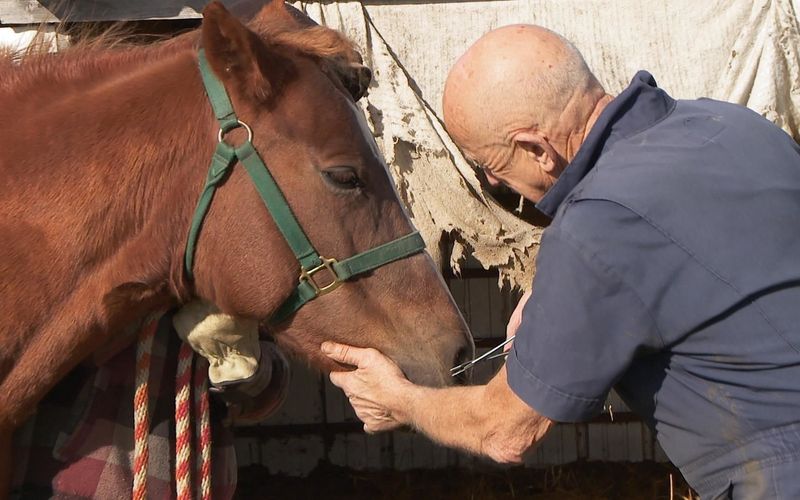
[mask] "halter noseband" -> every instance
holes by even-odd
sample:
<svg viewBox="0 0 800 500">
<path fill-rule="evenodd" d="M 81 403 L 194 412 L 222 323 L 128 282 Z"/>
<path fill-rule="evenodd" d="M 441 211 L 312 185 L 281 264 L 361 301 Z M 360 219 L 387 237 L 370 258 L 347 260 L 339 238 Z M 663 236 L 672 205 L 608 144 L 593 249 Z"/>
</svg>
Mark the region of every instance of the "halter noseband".
<svg viewBox="0 0 800 500">
<path fill-rule="evenodd" d="M 202 49 L 199 53 L 199 65 L 204 85 L 216 118 L 220 124 L 219 139 L 204 186 L 195 211 L 188 237 L 185 253 L 184 269 L 189 279 L 193 279 L 193 261 L 200 230 L 216 190 L 232 167 L 238 162 L 244 166 L 265 205 L 300 265 L 299 283 L 287 300 L 280 306 L 270 319 L 273 324 L 283 321 L 310 300 L 330 292 L 351 278 L 425 250 L 424 241 L 417 231 L 340 261 L 320 256 L 308 239 L 267 167 L 252 144 L 253 133 L 250 127 L 238 119 L 223 84 L 213 73 Z M 248 132 L 248 139 L 238 147 L 231 146 L 224 141 L 224 135 L 232 130 L 242 127 Z M 321 285 L 315 281 L 314 275 L 326 269 L 333 278 L 331 282 Z"/>
</svg>

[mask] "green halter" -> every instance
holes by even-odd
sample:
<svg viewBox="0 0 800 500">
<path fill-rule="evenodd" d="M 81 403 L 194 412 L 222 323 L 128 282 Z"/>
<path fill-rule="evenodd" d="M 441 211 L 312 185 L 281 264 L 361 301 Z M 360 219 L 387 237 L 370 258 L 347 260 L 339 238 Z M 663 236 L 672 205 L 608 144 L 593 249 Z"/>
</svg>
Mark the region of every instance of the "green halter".
<svg viewBox="0 0 800 500">
<path fill-rule="evenodd" d="M 252 143 L 253 134 L 250 127 L 238 119 L 223 85 L 212 72 L 202 48 L 199 53 L 199 65 L 206 91 L 215 115 L 220 124 L 219 141 L 213 157 L 204 188 L 199 199 L 189 232 L 185 254 L 185 270 L 189 278 L 193 279 L 193 261 L 199 233 L 216 189 L 228 172 L 238 161 L 244 166 L 269 212 L 300 264 L 299 284 L 288 298 L 272 316 L 271 321 L 277 323 L 283 321 L 310 300 L 334 290 L 344 281 L 392 262 L 423 251 L 426 245 L 417 231 L 341 261 L 320 256 L 308 239 L 292 212 L 285 198 Z M 235 148 L 227 144 L 223 139 L 226 133 L 238 127 L 244 127 L 248 133 L 247 141 Z M 314 274 L 326 269 L 334 277 L 330 283 L 320 285 L 314 279 Z"/>
</svg>

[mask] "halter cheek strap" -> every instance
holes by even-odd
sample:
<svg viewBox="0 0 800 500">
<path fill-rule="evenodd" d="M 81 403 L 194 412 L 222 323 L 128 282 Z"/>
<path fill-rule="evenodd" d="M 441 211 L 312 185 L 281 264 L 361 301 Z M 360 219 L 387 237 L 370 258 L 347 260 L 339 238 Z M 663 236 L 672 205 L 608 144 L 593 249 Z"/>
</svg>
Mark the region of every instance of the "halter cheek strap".
<svg viewBox="0 0 800 500">
<path fill-rule="evenodd" d="M 316 251 L 299 224 L 280 189 L 252 143 L 253 134 L 251 128 L 237 117 L 223 84 L 213 73 L 202 49 L 199 53 L 199 67 L 208 97 L 220 128 L 217 145 L 190 227 L 184 258 L 184 268 L 189 279 L 193 279 L 194 256 L 200 231 L 216 190 L 234 165 L 241 163 L 249 175 L 258 193 L 287 243 L 297 259 L 300 267 L 299 283 L 287 300 L 280 306 L 270 319 L 271 323 L 279 323 L 289 317 L 307 302 L 332 291 L 351 278 L 371 271 L 387 264 L 423 251 L 425 244 L 419 233 L 414 232 L 379 246 L 340 261 L 323 257 Z M 248 132 L 248 139 L 238 147 L 231 146 L 224 141 L 224 134 L 241 127 Z M 331 277 L 326 283 L 320 284 L 314 276 L 326 270 Z"/>
</svg>

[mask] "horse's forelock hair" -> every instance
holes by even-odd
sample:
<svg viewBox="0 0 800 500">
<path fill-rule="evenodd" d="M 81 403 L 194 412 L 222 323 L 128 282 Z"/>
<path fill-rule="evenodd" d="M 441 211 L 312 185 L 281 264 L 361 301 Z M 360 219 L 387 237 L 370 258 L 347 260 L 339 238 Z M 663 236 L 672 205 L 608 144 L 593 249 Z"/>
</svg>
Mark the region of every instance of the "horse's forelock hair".
<svg viewBox="0 0 800 500">
<path fill-rule="evenodd" d="M 285 47 L 295 51 L 300 54 L 321 59 L 331 59 L 346 62 L 356 62 L 358 57 L 354 44 L 339 32 L 323 26 L 315 26 L 299 29 L 278 31 L 268 35 L 268 42 L 273 45 Z"/>
<path fill-rule="evenodd" d="M 324 71 L 332 78 L 340 83 L 353 99 L 357 100 L 364 94 L 362 57 L 355 44 L 340 32 L 323 26 L 316 25 L 301 27 L 295 25 L 293 29 L 280 29 L 261 35 L 267 44 L 275 48 L 288 50 L 300 56 L 310 57 L 318 62 Z"/>
</svg>

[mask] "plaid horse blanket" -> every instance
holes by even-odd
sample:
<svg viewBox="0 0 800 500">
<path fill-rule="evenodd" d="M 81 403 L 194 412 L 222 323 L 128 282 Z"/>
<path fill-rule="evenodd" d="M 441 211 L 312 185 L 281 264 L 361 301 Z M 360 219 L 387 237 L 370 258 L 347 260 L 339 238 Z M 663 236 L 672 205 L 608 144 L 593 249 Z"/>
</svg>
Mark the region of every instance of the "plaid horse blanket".
<svg viewBox="0 0 800 500">
<path fill-rule="evenodd" d="M 11 498 L 106 499 L 130 498 L 132 489 L 133 433 L 133 406 L 136 347 L 135 342 L 99 367 L 84 365 L 77 368 L 55 388 L 39 406 L 37 412 L 15 435 L 15 463 Z M 153 347 L 151 369 L 149 381 L 151 426 L 149 436 L 148 499 L 175 498 L 174 467 L 175 422 L 174 417 L 174 386 L 179 339 L 172 329 L 170 314 L 161 318 Z M 225 409 L 212 398 L 211 411 L 213 442 L 212 462 L 213 466 L 212 485 L 214 499 L 232 498 L 236 485 L 236 462 L 231 431 L 221 424 Z"/>
</svg>

